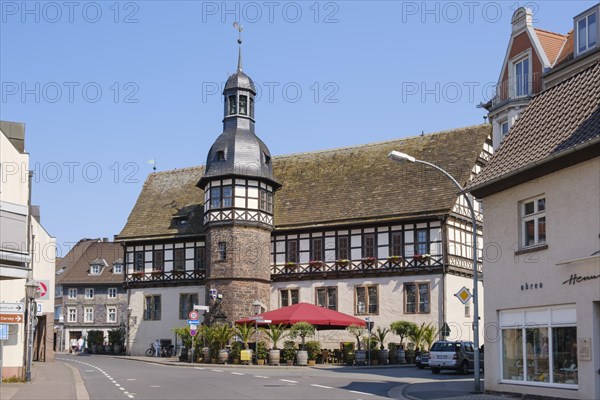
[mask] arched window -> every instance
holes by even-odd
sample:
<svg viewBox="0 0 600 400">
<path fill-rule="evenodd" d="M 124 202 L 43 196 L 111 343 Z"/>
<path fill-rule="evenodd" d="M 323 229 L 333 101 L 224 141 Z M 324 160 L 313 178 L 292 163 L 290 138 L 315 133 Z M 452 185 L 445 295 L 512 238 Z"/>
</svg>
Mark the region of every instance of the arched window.
<svg viewBox="0 0 600 400">
<path fill-rule="evenodd" d="M 251 97 L 250 96 L 249 103 L 249 116 L 252 118 L 254 118 L 254 99 Z"/>
<path fill-rule="evenodd" d="M 234 95 L 232 95 L 228 97 L 229 107 L 229 115 L 236 114 L 237 112 L 236 96 Z"/>
<path fill-rule="evenodd" d="M 247 96 L 244 95 L 240 95 L 239 100 L 239 113 L 243 115 L 247 115 Z"/>
</svg>

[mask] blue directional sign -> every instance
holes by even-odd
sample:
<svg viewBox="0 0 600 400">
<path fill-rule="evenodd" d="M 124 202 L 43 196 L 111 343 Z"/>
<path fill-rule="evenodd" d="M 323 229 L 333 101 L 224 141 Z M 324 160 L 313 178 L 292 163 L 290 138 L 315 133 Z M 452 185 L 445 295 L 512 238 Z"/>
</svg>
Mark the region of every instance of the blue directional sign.
<svg viewBox="0 0 600 400">
<path fill-rule="evenodd" d="M 189 325 L 199 325 L 199 321 L 197 320 L 188 320 L 187 323 Z"/>
</svg>

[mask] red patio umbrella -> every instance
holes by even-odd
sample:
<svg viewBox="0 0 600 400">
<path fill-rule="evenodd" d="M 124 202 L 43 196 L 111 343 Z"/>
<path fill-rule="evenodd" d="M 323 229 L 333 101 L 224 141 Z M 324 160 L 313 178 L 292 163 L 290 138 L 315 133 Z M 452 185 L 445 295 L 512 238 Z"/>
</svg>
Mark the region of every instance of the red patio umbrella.
<svg viewBox="0 0 600 400">
<path fill-rule="evenodd" d="M 308 322 L 314 325 L 318 330 L 335 329 L 343 329 L 351 325 L 366 326 L 366 322 L 359 318 L 326 308 L 307 303 L 299 303 L 294 305 L 285 307 L 260 314 L 250 318 L 245 318 L 235 321 L 238 324 L 256 323 L 255 318 L 260 318 L 264 320 L 270 320 L 272 324 L 279 324 L 292 325 L 298 322 Z M 266 325 L 258 320 L 257 325 Z"/>
</svg>

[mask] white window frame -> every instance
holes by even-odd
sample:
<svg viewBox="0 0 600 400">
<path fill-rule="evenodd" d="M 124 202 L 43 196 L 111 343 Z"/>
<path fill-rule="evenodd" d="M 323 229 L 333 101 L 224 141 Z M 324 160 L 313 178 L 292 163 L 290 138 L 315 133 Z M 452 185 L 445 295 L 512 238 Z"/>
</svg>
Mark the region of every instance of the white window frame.
<svg viewBox="0 0 600 400">
<path fill-rule="evenodd" d="M 77 321 L 77 308 L 73 307 L 67 307 L 67 322 L 72 323 L 76 323 Z"/>
<path fill-rule="evenodd" d="M 514 60 L 512 63 L 512 69 L 514 80 L 514 98 L 518 98 L 525 97 L 531 95 L 532 91 L 531 85 L 532 83 L 532 70 L 531 72 L 532 64 L 529 52 L 527 55 Z M 524 83 L 519 84 L 517 72 L 517 66 L 525 62 L 527 60 L 528 67 L 528 71 L 526 75 L 527 82 L 526 85 L 527 90 L 522 93 L 519 93 L 520 86 L 525 87 Z"/>
<path fill-rule="evenodd" d="M 85 299 L 93 299 L 94 297 L 94 289 L 92 288 L 85 288 Z"/>
<path fill-rule="evenodd" d="M 123 264 L 114 264 L 113 269 L 113 273 L 116 274 L 122 274 L 123 272 Z"/>
<path fill-rule="evenodd" d="M 106 317 L 106 322 L 109 323 L 115 323 L 118 321 L 117 316 L 117 306 L 107 306 Z M 114 319 L 112 321 L 110 317 L 111 315 L 111 310 L 113 310 L 114 315 Z"/>
<path fill-rule="evenodd" d="M 94 307 L 90 306 L 86 306 L 85 308 L 84 306 L 84 323 L 93 323 L 94 321 Z"/>
<path fill-rule="evenodd" d="M 93 275 L 100 275 L 101 270 L 101 266 L 97 264 L 94 264 L 90 266 L 90 274 Z"/>
<path fill-rule="evenodd" d="M 510 128 L 510 124 L 507 118 L 506 120 L 504 120 L 499 123 L 500 127 L 500 133 L 502 137 L 506 135 L 508 132 Z M 503 127 L 506 126 L 506 132 L 504 132 Z"/>
<path fill-rule="evenodd" d="M 76 299 L 77 297 L 77 288 L 69 288 L 68 291 L 68 298 L 71 299 Z"/>
<path fill-rule="evenodd" d="M 589 43 L 589 34 L 590 30 L 588 21 L 590 16 L 595 15 L 596 19 L 596 33 L 599 21 L 598 20 L 599 15 L 596 9 L 595 9 L 575 21 L 575 34 L 577 38 L 575 45 L 575 54 L 578 55 L 583 54 L 598 46 L 598 36 L 595 43 L 591 45 Z M 585 49 L 580 50 L 580 46 L 581 38 L 579 34 L 579 23 L 585 19 L 585 31 L 586 35 L 584 39 L 585 39 Z"/>
<path fill-rule="evenodd" d="M 547 230 L 546 233 L 546 238 L 542 243 L 539 238 L 539 220 L 542 218 L 546 219 L 546 214 L 547 208 L 545 195 L 540 195 L 520 202 L 519 209 L 520 209 L 521 243 L 521 248 L 524 249 L 532 248 L 542 246 L 547 244 Z M 526 242 L 526 223 L 534 220 L 534 243 L 527 245 Z M 534 212 L 526 215 L 525 210 L 526 205 L 533 202 L 534 206 Z M 539 200 L 544 200 L 544 210 L 539 211 Z M 545 221 L 546 227 L 547 225 L 547 221 Z"/>
<path fill-rule="evenodd" d="M 108 293 L 107 297 L 110 299 L 114 299 L 117 298 L 117 288 L 111 287 L 113 288 L 108 288 Z"/>
</svg>

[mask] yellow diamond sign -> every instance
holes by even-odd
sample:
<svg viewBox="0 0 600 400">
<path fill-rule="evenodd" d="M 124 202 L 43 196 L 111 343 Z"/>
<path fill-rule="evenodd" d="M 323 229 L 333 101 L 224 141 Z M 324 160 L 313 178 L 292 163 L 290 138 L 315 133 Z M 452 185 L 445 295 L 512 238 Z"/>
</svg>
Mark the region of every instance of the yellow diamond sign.
<svg viewBox="0 0 600 400">
<path fill-rule="evenodd" d="M 472 295 L 469 290 L 465 287 L 463 287 L 460 291 L 455 294 L 456 297 L 464 304 L 465 304 L 471 299 Z"/>
</svg>

